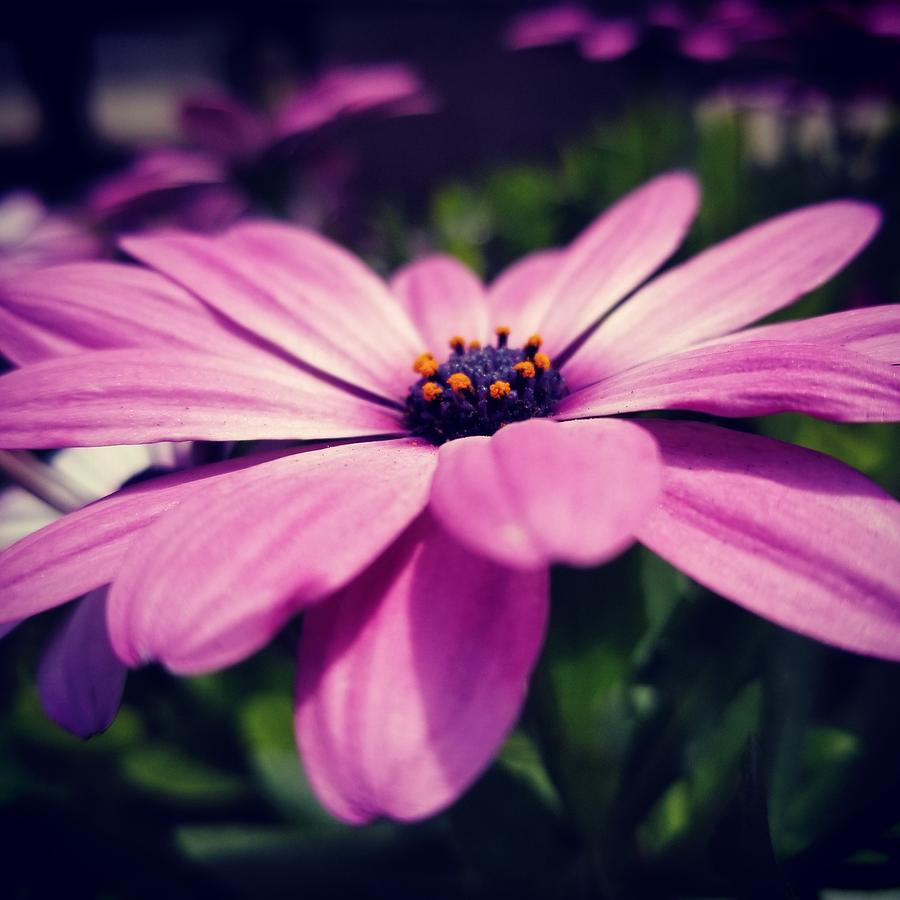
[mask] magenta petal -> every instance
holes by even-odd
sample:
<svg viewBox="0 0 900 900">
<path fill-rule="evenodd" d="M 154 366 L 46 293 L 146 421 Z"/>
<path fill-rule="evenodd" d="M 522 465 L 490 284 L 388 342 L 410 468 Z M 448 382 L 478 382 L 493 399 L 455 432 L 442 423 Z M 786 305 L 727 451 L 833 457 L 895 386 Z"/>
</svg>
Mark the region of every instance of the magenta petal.
<svg viewBox="0 0 900 900">
<path fill-rule="evenodd" d="M 544 296 L 552 281 L 564 256 L 564 251 L 555 249 L 532 252 L 504 269 L 490 285 L 487 294 L 489 325 L 493 327 L 500 325 L 512 328 L 515 335 L 525 341 L 540 321 L 545 302 Z"/>
<path fill-rule="evenodd" d="M 0 554 L 0 622 L 25 617 L 58 605 L 112 581 L 117 573 L 124 554 L 135 535 L 199 487 L 205 488 L 211 478 L 228 477 L 230 473 L 272 458 L 259 454 L 161 477 L 134 486 L 60 518 L 40 530 L 25 537 Z"/>
<path fill-rule="evenodd" d="M 745 330 L 721 339 L 716 343 L 734 343 L 747 341 L 768 340 L 807 343 L 820 343 L 844 348 L 892 365 L 900 365 L 900 304 L 894 304 L 847 310 L 803 320 L 776 323 Z"/>
<path fill-rule="evenodd" d="M 579 42 L 582 55 L 588 60 L 609 61 L 621 58 L 631 52 L 638 43 L 640 33 L 638 25 L 629 18 L 598 20 L 582 37 Z"/>
<path fill-rule="evenodd" d="M 350 823 L 363 823 L 381 815 L 408 821 L 429 816 L 453 802 L 481 773 L 516 720 L 544 637 L 548 592 L 546 571 L 525 573 L 508 570 L 461 548 L 426 518 L 421 520 L 369 569 L 341 593 L 306 613 L 300 648 L 296 716 L 297 737 L 307 773 L 322 803 L 337 817 Z"/>
<path fill-rule="evenodd" d="M 387 63 L 379 65 L 359 66 L 335 66 L 327 70 L 314 82 L 287 101 L 276 116 L 275 131 L 281 139 L 301 135 L 347 116 L 378 112 L 388 115 L 401 115 L 432 111 L 433 103 L 416 71 L 403 63 Z"/>
<path fill-rule="evenodd" d="M 128 557 L 110 595 L 109 615 L 111 640 L 120 658 L 133 666 L 156 659 L 180 674 L 208 671 L 237 662 L 266 644 L 292 614 L 343 586 L 374 560 L 425 507 L 437 454 L 432 446 L 408 440 L 340 446 L 294 455 L 255 467 L 206 489 L 158 522 Z"/>
<path fill-rule="evenodd" d="M 167 440 L 319 439 L 393 433 L 400 429 L 398 413 L 354 396 L 275 359 L 266 367 L 255 361 L 183 352 L 141 349 L 100 351 L 45 361 L 0 376 L 0 446 L 10 449 L 149 443 Z"/>
<path fill-rule="evenodd" d="M 504 427 L 492 437 L 470 437 L 442 445 L 432 491 L 432 512 L 445 528 L 466 547 L 501 564 L 520 569 L 538 569 L 556 561 L 585 566 L 608 560 L 633 542 L 634 529 L 656 500 L 661 478 L 659 459 L 653 441 L 635 424 L 613 419 L 562 424 L 536 419 Z"/>
<path fill-rule="evenodd" d="M 391 289 L 405 308 L 424 339 L 423 351 L 428 350 L 442 360 L 449 353 L 448 340 L 458 334 L 468 340 L 486 341 L 488 333 L 488 321 L 485 291 L 481 282 L 469 268 L 450 256 L 436 255 L 415 261 L 399 269 L 391 280 Z"/>
<path fill-rule="evenodd" d="M 545 339 L 548 352 L 553 356 L 560 353 L 620 300 L 656 270 L 680 244 L 696 212 L 699 196 L 699 188 L 693 176 L 683 172 L 672 172 L 657 177 L 621 199 L 580 234 L 564 253 L 556 277 L 543 296 L 544 305 L 539 320 L 519 323 L 529 332 L 539 331 Z"/>
<path fill-rule="evenodd" d="M 0 304 L 13 319 L 12 328 L 3 330 L 0 346 L 5 355 L 20 365 L 84 350 L 141 347 L 184 348 L 235 356 L 260 355 L 253 345 L 238 338 L 219 322 L 206 307 L 186 291 L 156 273 L 138 267 L 106 262 L 68 264 L 27 273 L 4 283 Z"/>
<path fill-rule="evenodd" d="M 839 271 L 872 238 L 881 218 L 875 207 L 852 201 L 836 201 L 800 209 L 759 224 L 711 248 L 657 278 L 613 312 L 565 366 L 569 385 L 581 386 L 639 363 L 739 329 L 789 304 Z"/>
<path fill-rule="evenodd" d="M 114 654 L 108 638 L 105 619 L 107 588 L 100 588 L 78 602 L 43 654 L 38 673 L 38 689 L 46 714 L 61 727 L 78 736 L 86 738 L 104 731 L 112 722 L 118 710 L 124 688 L 127 670 Z"/>
<path fill-rule="evenodd" d="M 649 410 L 688 409 L 720 416 L 754 416 L 785 412 L 800 412 L 830 420 L 847 422 L 888 421 L 900 420 L 900 371 L 868 357 L 838 347 L 770 341 L 719 343 L 674 354 L 640 365 L 574 393 L 562 401 L 556 415 L 561 419 L 622 414 Z"/>
<path fill-rule="evenodd" d="M 587 31 L 593 23 L 593 19 L 589 12 L 582 7 L 566 3 L 521 14 L 513 19 L 505 32 L 505 42 L 508 48 L 515 50 L 560 43 L 577 38 Z"/>
<path fill-rule="evenodd" d="M 421 351 L 420 340 L 411 322 L 383 282 L 357 258 L 330 241 L 300 227 L 274 222 L 250 222 L 237 225 L 215 239 L 183 233 L 123 239 L 124 249 L 192 291 L 224 315 L 310 365 L 343 380 L 394 399 L 402 398 L 410 378 L 410 364 Z"/>
<path fill-rule="evenodd" d="M 775 623 L 844 649 L 891 659 L 900 659 L 900 504 L 855 470 L 821 454 L 764 438 L 698 423 L 644 420 L 641 424 L 659 441 L 665 470 L 663 490 L 656 511 L 637 528 L 637 537 L 652 550 L 702 584 Z"/>
</svg>

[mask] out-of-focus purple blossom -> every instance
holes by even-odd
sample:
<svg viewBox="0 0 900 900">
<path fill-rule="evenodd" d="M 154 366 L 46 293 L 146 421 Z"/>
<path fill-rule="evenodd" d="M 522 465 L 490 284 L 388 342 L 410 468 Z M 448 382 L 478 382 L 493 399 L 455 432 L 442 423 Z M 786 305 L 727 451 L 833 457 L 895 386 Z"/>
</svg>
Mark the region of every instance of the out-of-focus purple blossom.
<svg viewBox="0 0 900 900">
<path fill-rule="evenodd" d="M 782 36 L 786 28 L 778 17 L 749 0 L 722 0 L 708 6 L 703 14 L 697 15 L 674 1 L 651 5 L 643 14 L 639 12 L 631 17 L 603 18 L 584 7 L 567 5 L 552 7 L 521 15 L 510 24 L 504 37 L 509 49 L 522 49 L 576 40 L 584 58 L 596 60 L 611 60 L 620 58 L 630 52 L 651 29 L 667 30 L 681 54 L 699 61 L 709 62 L 727 59 L 757 42 L 770 40 Z"/>
<path fill-rule="evenodd" d="M 320 165 L 332 152 L 348 158 L 325 130 L 364 115 L 403 116 L 432 112 L 437 104 L 416 72 L 405 64 L 368 65 L 331 67 L 306 87 L 293 90 L 270 115 L 251 108 L 221 90 L 186 98 L 178 114 L 185 148 L 157 148 L 144 153 L 131 166 L 99 184 L 88 199 L 92 213 L 116 229 L 165 223 L 200 231 L 213 231 L 225 226 L 253 205 L 255 190 L 272 181 L 272 172 L 279 181 L 278 192 L 283 212 L 299 204 L 288 196 L 302 179 L 304 167 L 312 167 L 325 177 L 333 167 Z M 324 197 L 340 193 L 345 181 L 343 164 L 341 180 L 319 186 Z"/>
<path fill-rule="evenodd" d="M 871 34 L 882 37 L 900 39 L 900 3 L 887 1 L 871 4 L 858 11 L 858 20 L 862 28 Z"/>
<path fill-rule="evenodd" d="M 27 191 L 17 191 L 0 198 L 0 280 L 18 273 L 59 263 L 95 258 L 102 254 L 102 242 L 82 221 L 62 213 L 51 212 L 35 194 Z"/>
</svg>

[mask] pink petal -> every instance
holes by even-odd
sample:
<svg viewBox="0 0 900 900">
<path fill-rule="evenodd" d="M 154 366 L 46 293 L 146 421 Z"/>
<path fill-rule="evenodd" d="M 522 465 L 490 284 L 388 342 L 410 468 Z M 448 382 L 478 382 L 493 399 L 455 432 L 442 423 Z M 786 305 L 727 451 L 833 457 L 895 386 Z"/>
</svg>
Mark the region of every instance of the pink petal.
<svg viewBox="0 0 900 900">
<path fill-rule="evenodd" d="M 621 58 L 631 52 L 637 45 L 640 33 L 638 26 L 633 20 L 626 18 L 602 20 L 594 24 L 586 34 L 582 36 L 579 43 L 582 54 L 586 59 L 600 61 L 609 61 Z"/>
<path fill-rule="evenodd" d="M 551 357 L 558 355 L 623 297 L 645 280 L 680 244 L 696 212 L 699 196 L 699 188 L 693 176 L 683 172 L 672 172 L 657 177 L 621 199 L 578 236 L 565 252 L 555 278 L 543 294 L 541 307 L 537 304 L 530 305 L 533 313 L 540 312 L 540 318 L 520 323 L 528 333 L 541 332 Z"/>
<path fill-rule="evenodd" d="M 525 341 L 532 332 L 528 332 L 529 324 L 539 323 L 544 303 L 544 295 L 557 272 L 561 261 L 564 257 L 564 250 L 551 249 L 531 253 L 504 269 L 489 286 L 487 296 L 490 326 L 495 327 L 500 325 L 509 327 Z"/>
<path fill-rule="evenodd" d="M 725 60 L 734 55 L 736 49 L 733 37 L 727 29 L 714 25 L 697 25 L 684 30 L 679 39 L 679 48 L 683 55 L 704 62 L 717 62 Z"/>
<path fill-rule="evenodd" d="M 539 569 L 557 561 L 584 566 L 607 561 L 632 543 L 634 529 L 653 504 L 659 489 L 661 476 L 658 457 L 652 440 L 635 424 L 617 419 L 563 424 L 537 419 L 504 427 L 492 437 L 474 437 L 449 442 L 440 448 L 439 464 L 432 489 L 432 509 L 436 518 L 462 545 L 501 564 L 520 569 Z"/>
<path fill-rule="evenodd" d="M 760 437 L 698 423 L 646 420 L 641 423 L 659 442 L 666 470 L 659 507 L 638 528 L 638 538 L 655 552 L 707 587 L 780 625 L 841 648 L 891 659 L 900 659 L 900 505 L 872 482 L 843 464 L 815 452 Z"/>
<path fill-rule="evenodd" d="M 43 706 L 48 716 L 63 728 L 86 739 L 107 729 L 117 713 L 123 692 L 127 670 L 113 653 L 106 630 L 106 588 L 101 588 L 85 597 L 76 605 L 43 654 L 38 673 L 38 688 Z"/>
<path fill-rule="evenodd" d="M 560 43 L 577 38 L 591 26 L 593 20 L 589 12 L 582 7 L 569 4 L 562 4 L 518 15 L 510 24 L 504 37 L 507 48 L 515 50 Z"/>
<path fill-rule="evenodd" d="M 363 388 L 397 400 L 403 396 L 410 380 L 409 367 L 422 348 L 414 327 L 382 281 L 351 254 L 321 236 L 293 225 L 270 222 L 250 222 L 238 225 L 214 239 L 180 232 L 162 236 L 126 238 L 122 243 L 125 250 L 188 288 L 221 313 L 310 365 Z"/>
<path fill-rule="evenodd" d="M 186 348 L 232 356 L 260 355 L 253 344 L 239 338 L 201 303 L 181 288 L 156 273 L 138 267 L 106 262 L 70 264 L 27 273 L 4 284 L 0 304 L 15 319 L 11 332 L 0 337 L 0 350 L 19 365 L 83 350 L 138 347 Z"/>
<path fill-rule="evenodd" d="M 263 119 L 234 98 L 222 93 L 208 93 L 192 96 L 183 101 L 179 114 L 180 127 L 189 142 L 214 156 L 240 160 L 250 157 L 263 149 L 269 137 L 268 129 Z"/>
<path fill-rule="evenodd" d="M 10 449 L 148 443 L 164 440 L 318 439 L 392 433 L 401 429 L 398 413 L 356 397 L 298 369 L 274 362 L 266 369 L 255 361 L 160 350 L 109 350 L 53 359 L 17 370 L 0 377 L 0 446 Z"/>
<path fill-rule="evenodd" d="M 785 306 L 830 278 L 861 250 L 877 229 L 880 217 L 876 208 L 853 201 L 837 201 L 804 208 L 775 218 L 747 230 L 715 246 L 655 279 L 610 316 L 568 362 L 565 374 L 570 386 L 582 386 L 631 366 L 707 339 L 730 333 Z"/>
<path fill-rule="evenodd" d="M 419 522 L 367 571 L 337 596 L 307 612 L 300 646 L 296 718 L 297 739 L 308 775 L 322 803 L 338 818 L 360 824 L 382 815 L 401 820 L 423 819 L 452 803 L 482 772 L 517 718 L 544 635 L 548 594 L 546 572 L 524 573 L 507 570 L 456 545 L 427 518 Z"/>
<path fill-rule="evenodd" d="M 488 319 L 485 291 L 481 282 L 468 267 L 451 257 L 437 255 L 415 261 L 399 269 L 391 279 L 390 288 L 404 307 L 424 339 L 423 351 L 430 350 L 441 360 L 449 353 L 448 341 L 452 336 L 461 335 L 467 340 L 485 341 L 488 336 Z"/>
<path fill-rule="evenodd" d="M 162 514 L 197 489 L 204 489 L 215 479 L 272 458 L 270 454 L 244 457 L 165 476 L 138 484 L 60 518 L 38 531 L 28 535 L 0 554 L 0 621 L 22 618 L 46 610 L 112 581 L 133 538 Z"/>
<path fill-rule="evenodd" d="M 574 393 L 562 401 L 555 415 L 562 419 L 668 409 L 688 409 L 720 416 L 756 416 L 791 411 L 842 422 L 895 421 L 900 417 L 900 371 L 861 354 L 831 346 L 770 341 L 741 341 L 692 349 L 641 365 Z"/>
<path fill-rule="evenodd" d="M 202 185 L 217 185 L 227 181 L 228 176 L 222 159 L 201 152 L 172 149 L 160 149 L 147 152 L 139 157 L 129 166 L 99 183 L 88 198 L 88 207 L 94 216 L 104 218 L 116 215 L 127 206 L 143 200 L 150 195 Z"/>
<path fill-rule="evenodd" d="M 417 73 L 409 66 L 397 63 L 366 66 L 336 66 L 328 70 L 304 90 L 299 91 L 279 110 L 275 127 L 278 136 L 284 138 L 303 134 L 345 117 L 364 113 L 379 112 L 389 115 L 431 111 L 431 107 L 423 83 Z"/>
<path fill-rule="evenodd" d="M 259 465 L 197 493 L 147 533 L 129 556 L 111 591 L 109 615 L 111 640 L 120 658 L 133 666 L 156 659 L 180 674 L 210 671 L 239 661 L 263 646 L 295 612 L 341 588 L 370 564 L 425 507 L 436 460 L 435 448 L 414 440 L 340 446 L 292 456 Z"/>
<path fill-rule="evenodd" d="M 745 330 L 718 340 L 722 344 L 748 341 L 773 340 L 801 343 L 818 343 L 840 347 L 892 365 L 900 364 L 900 304 L 893 304 L 848 310 L 803 320 L 776 323 Z"/>
</svg>

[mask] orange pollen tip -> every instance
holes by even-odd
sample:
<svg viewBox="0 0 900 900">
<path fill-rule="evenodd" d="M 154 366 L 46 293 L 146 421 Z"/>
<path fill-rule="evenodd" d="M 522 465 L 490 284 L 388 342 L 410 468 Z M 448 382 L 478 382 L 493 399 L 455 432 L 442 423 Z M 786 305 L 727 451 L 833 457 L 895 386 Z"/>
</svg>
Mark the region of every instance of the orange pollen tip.
<svg viewBox="0 0 900 900">
<path fill-rule="evenodd" d="M 525 347 L 533 348 L 537 349 L 542 345 L 543 341 L 542 336 L 536 333 L 529 337 Z"/>
<path fill-rule="evenodd" d="M 426 382 L 421 389 L 424 399 L 429 402 L 433 401 L 443 393 L 443 388 L 435 382 Z"/>
<path fill-rule="evenodd" d="M 465 341 L 463 337 L 457 335 L 449 338 L 449 346 L 453 349 L 462 349 L 465 345 Z"/>
<path fill-rule="evenodd" d="M 438 363 L 434 356 L 430 353 L 423 353 L 415 359 L 412 367 L 414 371 L 423 377 L 430 377 L 437 373 L 438 369 Z"/>
<path fill-rule="evenodd" d="M 508 382 L 497 380 L 492 383 L 489 388 L 490 396 L 494 399 L 501 399 L 509 395 L 511 390 L 511 386 Z"/>
<path fill-rule="evenodd" d="M 507 326 L 499 326 L 495 328 L 495 333 L 499 336 L 509 336 L 511 329 Z"/>
<path fill-rule="evenodd" d="M 469 343 L 468 348 L 470 350 L 476 350 L 481 348 L 481 342 L 477 340 L 474 340 Z"/>
<path fill-rule="evenodd" d="M 536 368 L 543 370 L 549 370 L 551 366 L 551 361 L 548 355 L 544 353 L 539 352 L 534 355 L 533 363 Z"/>
<path fill-rule="evenodd" d="M 458 372 L 450 375 L 447 380 L 449 385 L 454 392 L 459 392 L 471 389 L 472 383 L 468 375 Z"/>
<path fill-rule="evenodd" d="M 529 361 L 522 361 L 514 365 L 513 368 L 521 377 L 528 378 L 534 378 L 536 373 L 535 365 Z"/>
</svg>

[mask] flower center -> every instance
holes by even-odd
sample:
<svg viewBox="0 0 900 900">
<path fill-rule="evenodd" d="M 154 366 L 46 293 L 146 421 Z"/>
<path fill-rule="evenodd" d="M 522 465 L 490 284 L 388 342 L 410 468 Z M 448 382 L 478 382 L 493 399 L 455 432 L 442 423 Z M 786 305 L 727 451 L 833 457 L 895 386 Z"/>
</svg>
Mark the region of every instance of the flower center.
<svg viewBox="0 0 900 900">
<path fill-rule="evenodd" d="M 506 424 L 551 414 L 559 401 L 568 391 L 561 374 L 553 368 L 549 357 L 539 350 L 542 342 L 539 335 L 532 335 L 522 348 L 508 347 L 509 328 L 498 327 L 496 346 L 483 347 L 476 341 L 470 342 L 467 348 L 463 338 L 456 336 L 449 341 L 452 352 L 444 363 L 439 363 L 432 353 L 424 353 L 415 360 L 412 369 L 422 377 L 410 388 L 406 401 L 406 425 L 413 435 L 424 437 L 436 444 L 472 435 L 491 435 Z"/>
</svg>

